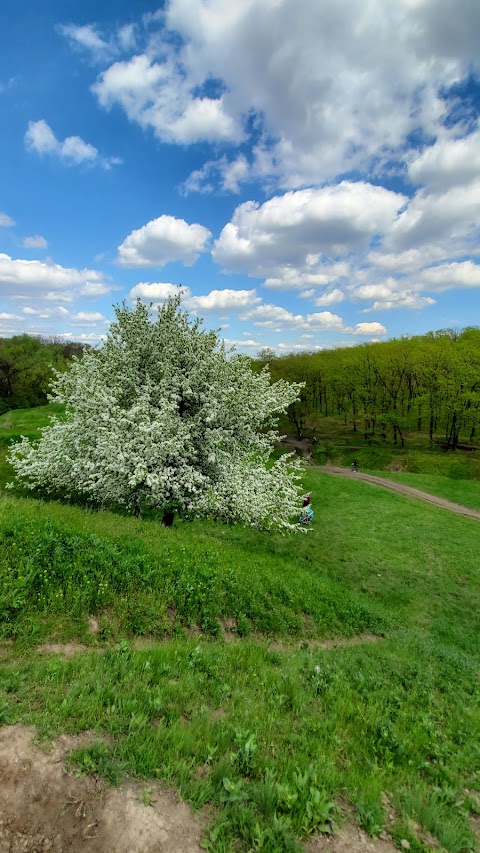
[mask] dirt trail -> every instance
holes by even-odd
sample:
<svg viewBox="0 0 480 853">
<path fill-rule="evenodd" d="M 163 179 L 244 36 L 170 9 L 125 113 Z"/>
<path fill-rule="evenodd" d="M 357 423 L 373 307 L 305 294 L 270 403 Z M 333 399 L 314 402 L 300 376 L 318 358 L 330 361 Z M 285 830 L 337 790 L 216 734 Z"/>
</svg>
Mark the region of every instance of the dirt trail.
<svg viewBox="0 0 480 853">
<path fill-rule="evenodd" d="M 397 482 L 373 475 L 357 472 L 353 472 L 349 469 L 329 465 L 321 466 L 317 466 L 311 465 L 307 467 L 330 474 L 357 478 L 378 486 L 428 502 L 458 514 L 480 520 L 480 512 L 449 501 L 439 497 L 412 487 Z"/>
<path fill-rule="evenodd" d="M 308 842 L 304 847 L 305 853 L 398 853 L 398 849 L 390 839 L 370 838 L 360 828 L 350 825 L 346 825 L 340 829 L 338 833 L 333 836 L 320 835 Z"/>
<path fill-rule="evenodd" d="M 305 440 L 286 438 L 281 442 L 281 446 L 289 450 L 299 450 L 303 455 L 309 469 L 318 470 L 328 474 L 334 474 L 363 480 L 390 490 L 422 500 L 461 515 L 480 520 L 480 511 L 463 506 L 415 488 L 385 478 L 359 472 L 353 472 L 348 468 L 337 467 L 329 464 L 323 465 L 312 465 L 309 450 L 309 443 Z"/>
<path fill-rule="evenodd" d="M 72 749 L 98 740 L 98 735 L 93 732 L 74 737 L 61 736 L 47 754 L 32 743 L 35 730 L 21 725 L 0 727 L 0 853 L 120 853 L 201 853 L 201 827 L 186 804 L 180 802 L 175 792 L 155 782 L 142 785 L 131 781 L 118 788 L 110 787 L 96 776 L 77 777 L 64 771 L 64 761 Z"/>
</svg>

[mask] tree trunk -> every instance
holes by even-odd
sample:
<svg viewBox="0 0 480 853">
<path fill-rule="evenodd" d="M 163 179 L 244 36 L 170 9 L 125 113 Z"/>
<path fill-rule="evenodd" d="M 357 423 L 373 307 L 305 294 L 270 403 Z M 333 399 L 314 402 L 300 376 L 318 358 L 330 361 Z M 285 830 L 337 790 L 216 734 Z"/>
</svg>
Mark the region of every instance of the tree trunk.
<svg viewBox="0 0 480 853">
<path fill-rule="evenodd" d="M 174 518 L 174 514 L 175 516 L 174 510 L 165 510 L 163 516 L 162 521 L 162 525 L 166 527 L 170 527 L 173 526 Z"/>
</svg>

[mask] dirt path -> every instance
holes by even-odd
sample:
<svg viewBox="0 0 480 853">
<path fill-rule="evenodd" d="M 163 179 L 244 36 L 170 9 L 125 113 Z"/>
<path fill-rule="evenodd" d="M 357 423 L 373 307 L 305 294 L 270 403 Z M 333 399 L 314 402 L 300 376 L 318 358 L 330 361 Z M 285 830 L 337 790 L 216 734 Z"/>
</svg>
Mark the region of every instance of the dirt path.
<svg viewBox="0 0 480 853">
<path fill-rule="evenodd" d="M 186 804 L 181 802 L 175 792 L 155 781 L 144 784 L 127 781 L 119 788 L 113 788 L 95 776 L 77 777 L 74 772 L 65 772 L 64 765 L 70 750 L 99 739 L 94 731 L 75 737 L 62 735 L 47 753 L 33 743 L 34 729 L 20 725 L 0 727 L 0 853 L 110 853 L 201 853 L 201 825 Z"/>
<path fill-rule="evenodd" d="M 353 472 L 349 469 L 329 465 L 321 466 L 311 465 L 307 467 L 329 474 L 352 477 L 380 486 L 384 488 L 422 500 L 461 515 L 480 520 L 480 512 L 457 504 L 418 489 L 397 482 L 373 475 L 357 472 Z"/>
<path fill-rule="evenodd" d="M 291 438 L 286 438 L 281 442 L 281 446 L 289 450 L 299 450 L 303 455 L 309 469 L 318 470 L 325 473 L 349 477 L 354 477 L 396 492 L 428 502 L 457 514 L 480 520 L 480 512 L 476 510 L 454 503 L 442 498 L 395 481 L 373 475 L 357 472 L 353 472 L 348 469 L 327 464 L 322 466 L 311 464 L 311 458 L 308 441 Z"/>
</svg>

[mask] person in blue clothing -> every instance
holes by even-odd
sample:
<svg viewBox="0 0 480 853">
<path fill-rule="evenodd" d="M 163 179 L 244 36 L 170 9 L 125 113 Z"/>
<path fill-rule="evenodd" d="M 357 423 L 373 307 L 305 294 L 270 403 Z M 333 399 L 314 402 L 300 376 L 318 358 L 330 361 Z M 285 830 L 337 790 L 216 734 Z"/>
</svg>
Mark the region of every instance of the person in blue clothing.
<svg viewBox="0 0 480 853">
<path fill-rule="evenodd" d="M 306 495 L 303 501 L 303 508 L 300 517 L 300 523 L 305 524 L 310 524 L 314 517 L 314 512 L 311 506 L 311 499 L 310 495 Z"/>
</svg>

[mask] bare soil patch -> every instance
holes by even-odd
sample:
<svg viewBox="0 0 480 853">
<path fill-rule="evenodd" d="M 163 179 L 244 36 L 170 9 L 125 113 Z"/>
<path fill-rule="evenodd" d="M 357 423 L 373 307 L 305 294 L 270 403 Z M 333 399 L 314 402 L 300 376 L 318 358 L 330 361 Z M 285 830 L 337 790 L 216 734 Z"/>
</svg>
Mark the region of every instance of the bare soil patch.
<svg viewBox="0 0 480 853">
<path fill-rule="evenodd" d="M 185 803 L 181 803 L 173 791 L 157 783 L 148 783 L 148 797 L 142 796 L 146 787 L 130 781 L 116 790 L 96 777 L 76 778 L 74 774 L 64 770 L 65 759 L 72 749 L 98 738 L 95 733 L 85 733 L 78 737 L 61 736 L 47 754 L 32 742 L 35 730 L 21 725 L 0 728 L 0 853 L 65 853 L 72 850 L 81 853 L 200 853 L 201 826 Z"/>
<path fill-rule="evenodd" d="M 274 651 L 294 651 L 306 646 L 310 649 L 329 649 L 349 647 L 369 643 L 377 642 L 384 639 L 382 636 L 365 633 L 366 634 L 345 638 L 318 640 L 314 639 L 294 644 L 290 644 L 271 641 L 268 646 L 269 650 Z"/>
<path fill-rule="evenodd" d="M 393 842 L 388 839 L 373 839 L 366 835 L 364 831 L 357 827 L 350 825 L 346 825 L 339 830 L 337 834 L 331 836 L 319 835 L 307 842 L 304 849 L 308 853 L 399 853 Z"/>
<path fill-rule="evenodd" d="M 89 650 L 89 647 L 83 644 L 77 643 L 58 644 L 54 643 L 47 643 L 38 646 L 36 649 L 37 653 L 42 654 L 55 654 L 70 657 L 83 653 Z"/>
</svg>

